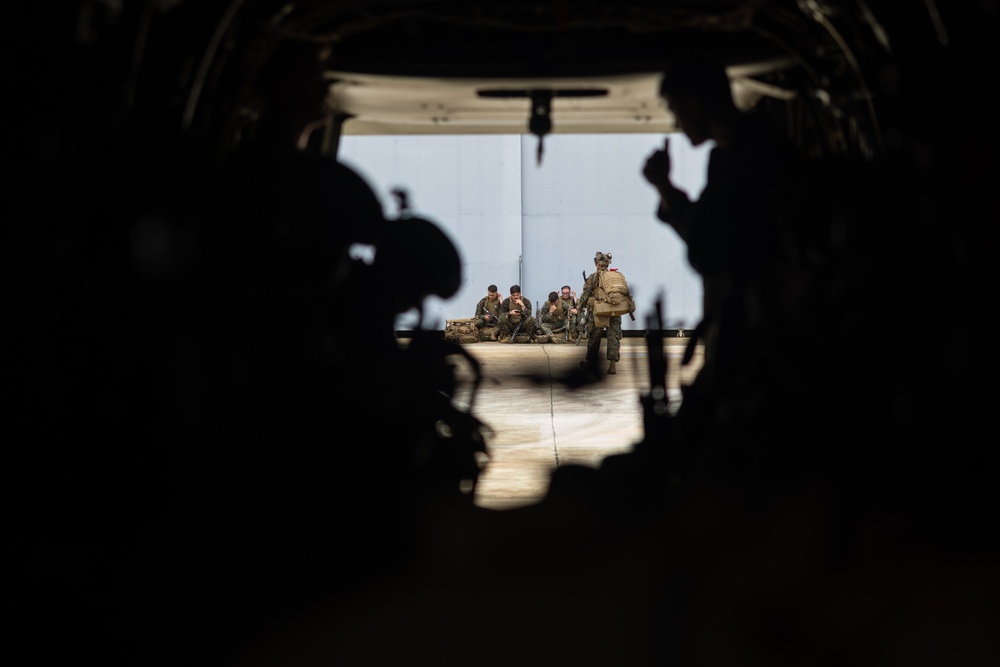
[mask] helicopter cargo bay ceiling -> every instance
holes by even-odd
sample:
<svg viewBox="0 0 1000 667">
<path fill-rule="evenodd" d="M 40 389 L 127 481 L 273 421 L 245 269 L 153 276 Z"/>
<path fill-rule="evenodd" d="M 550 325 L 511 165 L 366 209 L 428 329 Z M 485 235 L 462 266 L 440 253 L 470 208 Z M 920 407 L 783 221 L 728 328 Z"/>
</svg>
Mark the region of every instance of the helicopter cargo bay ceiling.
<svg viewBox="0 0 1000 667">
<path fill-rule="evenodd" d="M 996 24 L 997 3 L 896 2 L 892 0 L 513 0 L 497 2 L 477 0 L 157 0 L 134 4 L 120 0 L 79 0 L 58 23 L 29 3 L 8 3 L 9 25 L 20 25 L 17 37 L 34 55 L 16 70 L 39 110 L 58 110 L 75 90 L 83 101 L 120 82 L 118 116 L 137 126 L 161 126 L 164 138 L 177 130 L 196 143 L 206 139 L 224 151 L 251 140 L 264 119 L 303 101 L 300 87 L 317 78 L 332 134 L 570 132 L 575 133 L 666 132 L 676 128 L 656 91 L 659 73 L 677 55 L 696 51 L 722 62 L 730 72 L 739 106 L 764 110 L 812 155 L 845 155 L 876 159 L 886 154 L 887 123 L 927 123 L 947 104 L 937 90 L 973 91 L 989 71 L 986 56 Z M 288 50 L 304 51 L 320 70 L 312 79 L 295 70 L 305 61 L 277 63 Z M 31 63 L 60 63 L 43 87 L 31 72 Z"/>
<path fill-rule="evenodd" d="M 260 96 L 254 97 L 258 73 L 273 52 L 290 43 L 314 48 L 323 61 L 328 112 L 342 134 L 459 133 L 531 132 L 530 113 L 540 102 L 550 112 L 550 132 L 661 132 L 673 130 L 673 121 L 656 94 L 659 72 L 674 56 L 691 51 L 711 56 L 728 66 L 740 107 L 763 106 L 787 127 L 789 134 L 815 153 L 878 156 L 883 149 L 878 104 L 896 94 L 921 65 L 937 63 L 954 38 L 954 24 L 934 0 L 900 5 L 882 0 L 672 0 L 613 2 L 416 0 L 338 2 L 333 0 L 234 0 L 214 3 L 164 2 L 178 25 L 200 25 L 204 33 L 191 54 L 190 84 L 185 91 L 184 127 L 219 127 L 212 115 L 231 113 L 250 120 L 258 116 Z"/>
<path fill-rule="evenodd" d="M 516 134 L 531 131 L 530 115 L 539 97 L 548 101 L 547 115 L 551 115 L 549 133 L 588 133 L 673 132 L 676 128 L 672 116 L 658 94 L 659 72 L 652 72 L 582 77 L 542 77 L 492 78 L 397 76 L 330 71 L 329 105 L 345 118 L 344 134 Z M 738 107 L 749 109 L 765 94 L 788 100 L 797 93 L 760 82 L 752 77 L 752 73 L 791 67 L 793 61 L 785 59 L 750 66 L 738 65 L 729 68 Z"/>
<path fill-rule="evenodd" d="M 550 118 L 543 131 L 579 133 L 666 132 L 677 129 L 657 92 L 660 70 L 673 55 L 689 51 L 707 53 L 727 64 L 738 104 L 746 110 L 765 97 L 783 101 L 816 94 L 808 85 L 820 86 L 820 63 L 845 65 L 833 36 L 795 3 L 753 2 L 633 2 L 619 3 L 511 2 L 505 3 L 427 2 L 419 3 L 368 3 L 365 17 L 337 3 L 327 3 L 325 28 L 311 27 L 312 38 L 322 38 L 329 47 L 329 107 L 343 122 L 343 134 L 448 133 L 540 133 L 531 123 L 531 113 L 543 103 Z M 873 29 L 862 22 L 853 28 Z M 825 92 L 827 102 L 838 93 Z"/>
</svg>

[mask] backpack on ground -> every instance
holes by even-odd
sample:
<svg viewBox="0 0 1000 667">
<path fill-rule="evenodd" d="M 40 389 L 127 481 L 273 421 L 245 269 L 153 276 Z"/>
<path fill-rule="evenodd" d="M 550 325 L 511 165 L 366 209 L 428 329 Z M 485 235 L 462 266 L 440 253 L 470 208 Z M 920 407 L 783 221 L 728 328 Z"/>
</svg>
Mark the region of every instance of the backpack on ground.
<svg viewBox="0 0 1000 667">
<path fill-rule="evenodd" d="M 474 324 L 476 318 L 462 318 L 460 319 L 452 319 L 446 320 L 446 326 L 444 332 L 444 338 L 449 341 L 462 344 L 475 343 L 480 342 L 480 335 Z"/>
</svg>

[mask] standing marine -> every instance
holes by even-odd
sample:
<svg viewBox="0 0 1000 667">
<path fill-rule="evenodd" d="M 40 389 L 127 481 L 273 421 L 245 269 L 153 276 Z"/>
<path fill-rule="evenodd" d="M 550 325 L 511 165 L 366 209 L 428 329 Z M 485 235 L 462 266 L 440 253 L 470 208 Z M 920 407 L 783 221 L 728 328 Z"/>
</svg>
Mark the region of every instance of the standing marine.
<svg viewBox="0 0 1000 667">
<path fill-rule="evenodd" d="M 609 269 L 612 254 L 598 251 L 594 258 L 595 272 L 586 277 L 580 296 L 579 303 L 587 308 L 586 334 L 587 342 L 586 360 L 580 363 L 583 367 L 592 373 L 596 372 L 603 330 L 607 331 L 606 357 L 609 362 L 607 374 L 616 374 L 616 364 L 620 357 L 620 344 L 622 336 L 621 314 L 608 314 L 609 309 L 621 313 L 632 313 L 635 308 L 624 277 Z"/>
</svg>

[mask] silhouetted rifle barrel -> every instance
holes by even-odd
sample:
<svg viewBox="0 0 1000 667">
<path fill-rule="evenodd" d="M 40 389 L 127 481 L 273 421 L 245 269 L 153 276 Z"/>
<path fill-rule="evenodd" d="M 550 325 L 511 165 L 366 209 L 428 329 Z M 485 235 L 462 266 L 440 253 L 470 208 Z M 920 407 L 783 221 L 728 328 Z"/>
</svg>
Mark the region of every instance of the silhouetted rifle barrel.
<svg viewBox="0 0 1000 667">
<path fill-rule="evenodd" d="M 668 360 L 664 350 L 664 341 L 662 309 L 662 298 L 657 300 L 655 314 L 647 318 L 647 328 L 645 333 L 649 376 L 649 392 L 641 398 L 644 429 L 647 441 L 665 445 L 667 429 L 669 398 L 667 387 Z"/>
<path fill-rule="evenodd" d="M 667 359 L 663 349 L 664 337 L 662 323 L 662 299 L 658 299 L 655 305 L 655 315 L 647 319 L 647 324 L 652 326 L 647 328 L 646 337 L 647 354 L 649 370 L 650 393 L 663 393 L 664 405 L 667 401 L 666 391 Z"/>
</svg>

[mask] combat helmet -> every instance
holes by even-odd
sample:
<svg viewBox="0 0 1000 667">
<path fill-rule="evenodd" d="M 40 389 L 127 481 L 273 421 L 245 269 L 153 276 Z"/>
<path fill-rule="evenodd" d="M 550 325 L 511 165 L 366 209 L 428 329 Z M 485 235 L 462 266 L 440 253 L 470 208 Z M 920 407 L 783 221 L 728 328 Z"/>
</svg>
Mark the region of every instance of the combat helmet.
<svg viewBox="0 0 1000 667">
<path fill-rule="evenodd" d="M 596 266 L 601 267 L 607 267 L 611 264 L 612 257 L 611 253 L 606 253 L 598 251 L 595 255 L 594 262 Z"/>
</svg>

